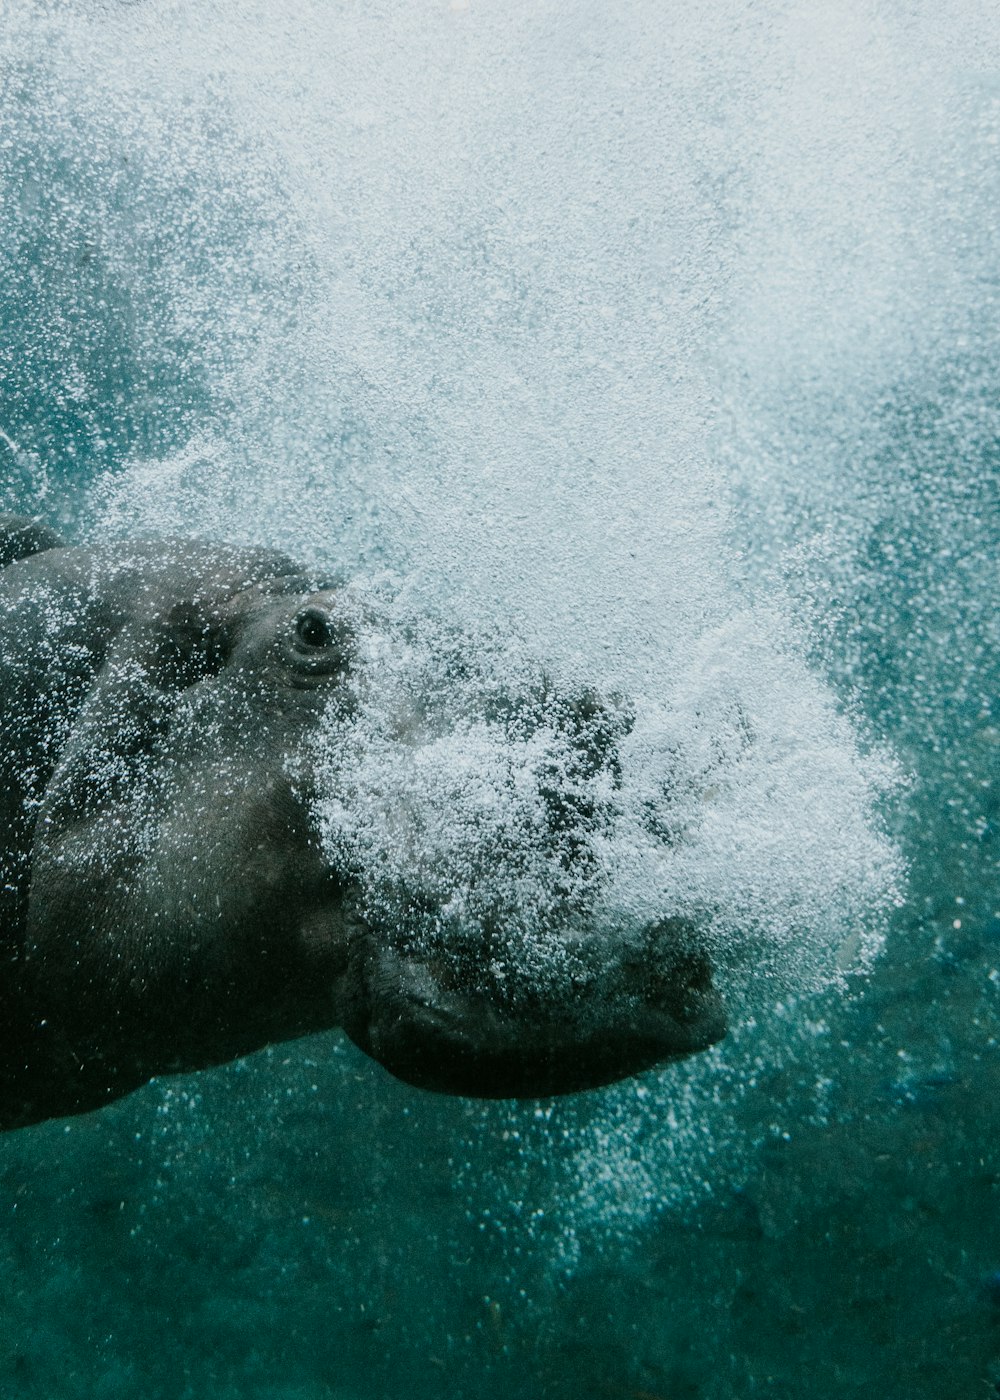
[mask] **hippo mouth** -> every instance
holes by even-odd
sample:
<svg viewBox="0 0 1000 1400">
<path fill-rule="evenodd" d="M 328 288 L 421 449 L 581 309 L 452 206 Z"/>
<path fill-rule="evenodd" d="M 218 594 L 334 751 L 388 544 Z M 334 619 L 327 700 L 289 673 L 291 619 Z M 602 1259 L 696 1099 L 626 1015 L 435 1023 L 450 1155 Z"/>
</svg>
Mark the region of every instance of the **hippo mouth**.
<svg viewBox="0 0 1000 1400">
<path fill-rule="evenodd" d="M 533 1098 L 565 1094 L 597 1087 L 708 1048 L 726 1034 L 724 1003 L 713 985 L 710 959 L 686 938 L 678 942 L 674 925 L 660 924 L 647 931 L 643 955 L 622 956 L 593 976 L 541 990 L 521 985 L 512 993 L 507 978 L 493 972 L 457 982 L 454 967 L 439 957 L 405 953 L 386 945 L 368 953 L 353 979 L 356 992 L 353 1011 L 345 1020 L 345 1030 L 355 1044 L 403 1082 L 436 1092 L 484 1098 Z"/>
<path fill-rule="evenodd" d="M 373 620 L 361 609 L 349 702 L 330 703 L 310 753 L 314 812 L 323 857 L 341 874 L 357 931 L 350 941 L 340 1024 L 359 1047 L 407 1083 L 441 1092 L 480 1097 L 536 1097 L 587 1089 L 706 1048 L 725 1034 L 725 1017 L 704 943 L 685 919 L 656 919 L 680 883 L 664 878 L 664 853 L 676 842 L 672 748 L 663 773 L 650 765 L 648 744 L 634 733 L 635 707 L 623 697 L 558 685 L 516 646 L 470 638 L 405 614 Z"/>
</svg>

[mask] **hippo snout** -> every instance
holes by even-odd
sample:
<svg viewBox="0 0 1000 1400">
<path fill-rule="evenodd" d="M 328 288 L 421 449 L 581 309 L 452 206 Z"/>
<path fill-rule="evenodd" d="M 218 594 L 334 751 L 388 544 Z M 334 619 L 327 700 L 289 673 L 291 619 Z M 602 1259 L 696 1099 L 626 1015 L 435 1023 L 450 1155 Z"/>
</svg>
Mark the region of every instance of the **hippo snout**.
<svg viewBox="0 0 1000 1400">
<path fill-rule="evenodd" d="M 555 979 L 544 993 L 518 984 L 516 969 L 495 966 L 458 970 L 452 962 L 430 953 L 407 953 L 387 945 L 369 955 L 358 987 L 361 994 L 344 1026 L 354 1042 L 397 1077 L 413 1085 L 438 1092 L 481 1097 L 533 1098 L 591 1089 L 704 1049 L 726 1035 L 726 1018 L 707 953 L 668 921 L 648 928 L 640 942 L 615 950 L 610 940 L 593 939 L 585 951 L 592 964 L 600 956 L 601 966 L 576 978 Z"/>
</svg>

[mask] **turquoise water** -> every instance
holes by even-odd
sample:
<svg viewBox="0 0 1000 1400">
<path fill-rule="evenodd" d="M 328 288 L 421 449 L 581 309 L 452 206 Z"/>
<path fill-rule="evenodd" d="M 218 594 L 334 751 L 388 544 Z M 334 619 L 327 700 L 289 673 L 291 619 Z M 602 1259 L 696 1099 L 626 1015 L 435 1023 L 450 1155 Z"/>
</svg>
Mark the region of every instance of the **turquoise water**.
<svg viewBox="0 0 1000 1400">
<path fill-rule="evenodd" d="M 573 1099 L 516 1105 L 436 1098 L 396 1083 L 334 1032 L 204 1074 L 156 1083 L 96 1115 L 24 1130 L 0 1140 L 0 1390 L 5 1396 L 260 1400 L 414 1396 L 704 1400 L 749 1396 L 961 1397 L 1000 1394 L 1000 932 L 996 582 L 1000 518 L 996 218 L 1000 98 L 1000 19 L 985 5 L 784 4 L 721 0 L 701 14 L 666 16 L 639 4 L 252 4 L 8 3 L 0 32 L 0 453 L 7 506 L 38 511 L 75 538 L 150 530 L 258 540 L 361 574 L 390 570 L 403 592 L 474 622 L 512 619 L 540 652 L 689 713 L 710 714 L 715 677 L 793 739 L 811 784 L 789 797 L 785 767 L 714 805 L 732 848 L 706 846 L 693 869 L 732 911 L 766 911 L 775 931 L 766 974 L 738 1004 L 729 1040 L 695 1062 Z M 831 981 L 824 960 L 845 917 L 884 945 L 866 976 Z M 872 832 L 900 853 L 900 894 L 871 872 Z"/>
</svg>

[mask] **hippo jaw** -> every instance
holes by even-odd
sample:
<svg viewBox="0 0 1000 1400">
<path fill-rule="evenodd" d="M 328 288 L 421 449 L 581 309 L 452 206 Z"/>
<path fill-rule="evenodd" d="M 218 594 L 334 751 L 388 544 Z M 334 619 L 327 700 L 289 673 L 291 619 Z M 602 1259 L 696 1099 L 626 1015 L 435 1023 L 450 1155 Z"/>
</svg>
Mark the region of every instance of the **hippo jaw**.
<svg viewBox="0 0 1000 1400">
<path fill-rule="evenodd" d="M 727 1033 L 723 1002 L 713 984 L 710 960 L 667 923 L 648 929 L 644 944 L 657 950 L 656 960 L 629 958 L 607 946 L 608 965 L 583 984 L 508 993 L 503 977 L 456 977 L 453 967 L 432 955 L 406 954 L 389 945 L 368 952 L 362 968 L 353 968 L 351 1002 L 342 1021 L 354 1043 L 405 1083 L 437 1092 L 485 1098 L 538 1098 L 595 1088 L 708 1048 Z"/>
</svg>

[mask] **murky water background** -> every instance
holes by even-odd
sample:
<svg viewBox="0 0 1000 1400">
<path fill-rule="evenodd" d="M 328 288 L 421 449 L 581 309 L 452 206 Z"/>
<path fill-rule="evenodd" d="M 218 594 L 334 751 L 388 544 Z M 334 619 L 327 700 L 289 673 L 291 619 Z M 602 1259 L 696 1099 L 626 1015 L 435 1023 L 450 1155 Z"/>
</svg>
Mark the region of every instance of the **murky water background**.
<svg viewBox="0 0 1000 1400">
<path fill-rule="evenodd" d="M 0 1143 L 0 1375 L 5 1396 L 286 1400 L 395 1396 L 564 1397 L 951 1396 L 1000 1394 L 1000 891 L 998 887 L 998 191 L 1000 15 L 992 4 L 787 4 L 721 0 L 702 10 L 578 3 L 37 4 L 8 0 L 0 9 L 0 461 L 9 504 L 40 511 L 75 537 L 148 529 L 263 541 L 350 572 L 392 574 L 406 602 L 477 624 L 513 626 L 542 657 L 685 716 L 738 696 L 789 742 L 783 787 L 751 782 L 721 813 L 713 870 L 789 929 L 804 900 L 801 937 L 777 939 L 782 976 L 755 992 L 731 1038 L 698 1061 L 576 1099 L 516 1106 L 436 1099 L 395 1083 L 333 1033 L 196 1077 L 158 1083 L 96 1116 L 13 1133 Z M 837 898 L 856 930 L 887 942 L 867 979 L 806 996 L 843 934 L 824 919 Z M 888 852 L 894 843 L 908 871 L 898 905 Z"/>
</svg>

